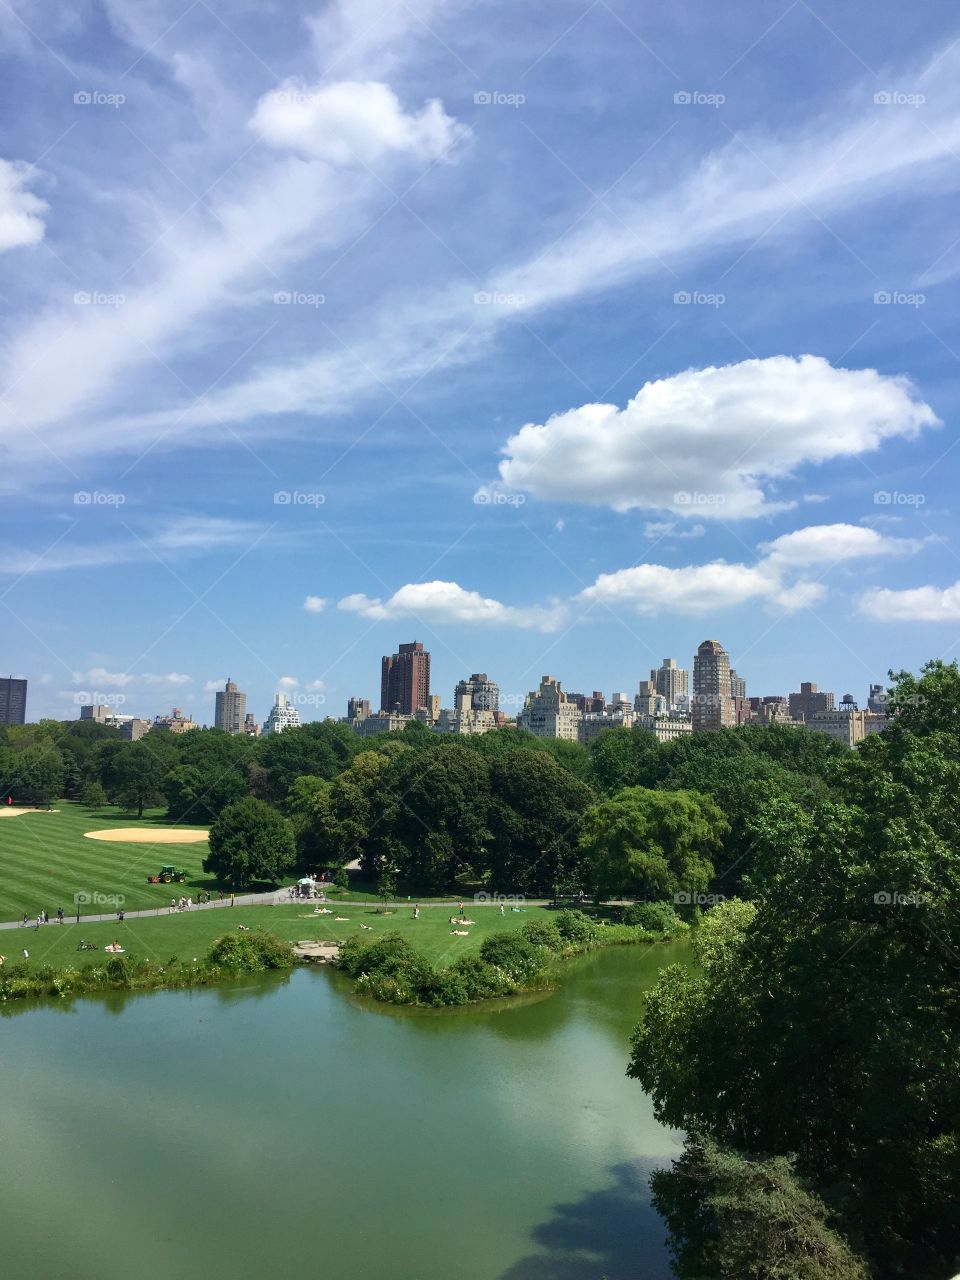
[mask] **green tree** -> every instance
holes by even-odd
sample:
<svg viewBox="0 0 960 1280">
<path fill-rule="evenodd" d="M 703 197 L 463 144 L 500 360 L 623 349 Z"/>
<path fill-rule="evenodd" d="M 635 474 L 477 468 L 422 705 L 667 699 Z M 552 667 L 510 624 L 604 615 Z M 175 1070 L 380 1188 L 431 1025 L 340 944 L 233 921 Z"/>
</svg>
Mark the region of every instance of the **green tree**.
<svg viewBox="0 0 960 1280">
<path fill-rule="evenodd" d="M 763 1157 L 795 1155 L 798 1171 L 843 1208 L 846 1233 L 864 1244 L 877 1276 L 938 1277 L 956 1270 L 960 1241 L 955 1205 L 960 1199 L 960 1093 L 955 1065 L 960 1052 L 960 1005 L 956 969 L 960 946 L 960 814 L 960 759 L 958 682 L 938 667 L 913 684 L 913 729 L 900 719 L 884 733 L 870 738 L 836 765 L 834 780 L 843 802 L 823 803 L 810 812 L 783 798 L 768 805 L 757 822 L 756 902 L 726 904 L 710 912 L 694 935 L 698 970 L 667 969 L 645 999 L 629 1069 L 651 1093 L 659 1118 Z"/>
<path fill-rule="evenodd" d="M 268 736 L 261 741 L 259 763 L 266 771 L 266 799 L 278 804 L 282 803 L 298 777 L 309 775 L 331 780 L 348 765 L 360 746 L 360 740 L 349 725 L 320 721 Z"/>
<path fill-rule="evenodd" d="M 370 810 L 372 839 L 367 848 L 367 857 L 393 862 L 401 878 L 424 892 L 440 892 L 452 885 L 461 872 L 478 877 L 488 832 L 489 784 L 487 763 L 480 755 L 460 745 L 444 743 L 435 750 L 407 751 L 390 762 L 382 782 L 371 798 Z"/>
<path fill-rule="evenodd" d="M 104 807 L 108 800 L 106 793 L 100 782 L 94 780 L 86 783 L 83 788 L 81 798 L 83 804 L 87 807 L 95 810 Z"/>
<path fill-rule="evenodd" d="M 142 817 L 145 807 L 161 804 L 164 798 L 161 789 L 164 773 L 164 764 L 159 753 L 153 749 L 153 745 L 143 741 L 139 741 L 126 746 L 112 761 L 113 795 L 117 803 L 123 808 L 130 811 L 135 810 L 138 818 Z"/>
<path fill-rule="evenodd" d="M 485 848 L 483 870 L 489 873 L 491 883 L 498 891 L 536 895 L 552 892 L 559 883 L 580 887 L 581 853 L 579 843 L 583 815 L 595 797 L 590 788 L 547 754 L 517 748 L 492 758 L 490 766 L 490 807 L 488 819 L 490 838 Z"/>
<path fill-rule="evenodd" d="M 7 771 L 2 783 L 3 790 L 12 796 L 14 801 L 26 804 L 46 805 L 62 793 L 65 772 L 63 758 L 59 750 L 48 742 L 40 740 L 35 744 L 11 751 L 6 755 L 4 766 Z"/>
<path fill-rule="evenodd" d="M 671 1234 L 675 1274 L 681 1280 L 801 1280 L 868 1280 L 868 1267 L 831 1226 L 827 1207 L 796 1175 L 787 1158 L 753 1159 L 720 1147 L 711 1140 L 692 1136 L 686 1140 L 684 1153 L 669 1171 L 656 1171 L 651 1178 L 655 1205 L 664 1216 Z"/>
<path fill-rule="evenodd" d="M 377 882 L 377 890 L 381 905 L 381 913 L 386 914 L 390 902 L 396 897 L 397 887 L 395 867 L 387 863 L 380 870 Z"/>
<path fill-rule="evenodd" d="M 729 828 L 720 809 L 708 797 L 685 791 L 655 791 L 640 787 L 628 788 L 589 809 L 584 817 L 583 851 L 589 860 L 591 879 L 598 896 L 669 898 L 683 892 L 692 894 L 705 891 L 713 875 L 712 857 Z"/>
<path fill-rule="evenodd" d="M 205 870 L 216 875 L 218 882 L 231 890 L 241 890 L 260 883 L 275 884 L 293 869 L 295 858 L 295 843 L 289 822 L 273 808 L 256 798 L 247 796 L 226 807 L 211 828 L 209 839 L 210 852 L 203 865 Z"/>
</svg>

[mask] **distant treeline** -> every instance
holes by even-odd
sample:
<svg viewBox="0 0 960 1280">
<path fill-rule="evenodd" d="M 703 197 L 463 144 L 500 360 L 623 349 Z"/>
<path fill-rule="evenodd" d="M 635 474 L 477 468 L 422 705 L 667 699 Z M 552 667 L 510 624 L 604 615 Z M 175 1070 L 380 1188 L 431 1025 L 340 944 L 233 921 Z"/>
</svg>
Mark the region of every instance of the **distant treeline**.
<svg viewBox="0 0 960 1280">
<path fill-rule="evenodd" d="M 121 739 L 117 730 L 87 722 L 44 722 L 0 730 L 0 795 L 21 803 L 46 803 L 63 795 L 94 807 L 111 802 L 134 814 L 164 804 L 171 823 L 212 824 L 210 869 L 230 889 L 275 881 L 292 872 L 339 866 L 359 858 L 366 880 L 391 879 L 406 892 L 441 892 L 463 883 L 483 884 L 493 891 L 531 895 L 582 891 L 651 898 L 742 893 L 750 878 L 754 818 L 764 803 L 778 797 L 808 808 L 830 797 L 833 774 L 846 752 L 828 737 L 783 727 L 748 727 L 660 743 L 645 729 L 611 729 L 586 748 L 571 742 L 541 739 L 511 727 L 471 737 L 438 736 L 416 722 L 397 733 L 362 740 L 347 724 L 316 722 L 259 740 L 201 728 L 182 734 L 153 732 L 134 744 Z"/>
</svg>

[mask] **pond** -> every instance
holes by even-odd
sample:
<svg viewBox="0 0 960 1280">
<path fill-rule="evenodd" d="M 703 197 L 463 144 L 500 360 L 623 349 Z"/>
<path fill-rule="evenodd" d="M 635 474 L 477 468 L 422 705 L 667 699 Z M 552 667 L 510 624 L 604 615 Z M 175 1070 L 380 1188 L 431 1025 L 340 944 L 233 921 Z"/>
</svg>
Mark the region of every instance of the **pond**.
<svg viewBox="0 0 960 1280">
<path fill-rule="evenodd" d="M 649 1204 L 647 1176 L 679 1150 L 679 1137 L 655 1122 L 648 1097 L 624 1073 L 640 993 L 665 963 L 685 959 L 684 946 L 611 948 L 574 961 L 556 993 L 492 1007 L 434 1014 L 368 1005 L 355 1000 L 344 977 L 326 970 L 298 970 L 287 980 L 265 980 L 230 988 L 79 1000 L 68 1008 L 48 1003 L 0 1020 L 0 1231 L 4 1271 L 20 1280 L 132 1280 L 318 1275 L 330 1280 L 666 1280 L 670 1275 L 662 1223 Z"/>
</svg>

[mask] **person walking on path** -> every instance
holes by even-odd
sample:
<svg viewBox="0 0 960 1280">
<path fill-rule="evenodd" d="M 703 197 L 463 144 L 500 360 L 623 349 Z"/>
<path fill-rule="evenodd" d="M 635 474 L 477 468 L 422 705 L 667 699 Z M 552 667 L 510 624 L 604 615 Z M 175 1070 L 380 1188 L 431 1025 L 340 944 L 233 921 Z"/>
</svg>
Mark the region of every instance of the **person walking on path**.
<svg viewBox="0 0 960 1280">
<path fill-rule="evenodd" d="M 64 922 L 64 909 L 60 906 L 57 911 L 57 923 L 62 926 Z"/>
</svg>

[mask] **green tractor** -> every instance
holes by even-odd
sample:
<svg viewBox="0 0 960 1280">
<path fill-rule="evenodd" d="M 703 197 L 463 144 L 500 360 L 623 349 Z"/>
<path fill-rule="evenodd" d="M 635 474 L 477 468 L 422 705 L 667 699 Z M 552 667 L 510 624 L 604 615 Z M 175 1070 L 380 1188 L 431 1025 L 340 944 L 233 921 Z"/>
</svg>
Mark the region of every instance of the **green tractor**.
<svg viewBox="0 0 960 1280">
<path fill-rule="evenodd" d="M 155 884 L 186 883 L 188 876 L 188 872 L 183 869 L 179 869 L 171 865 L 167 865 L 162 867 L 158 874 L 148 877 L 148 883 Z"/>
</svg>

